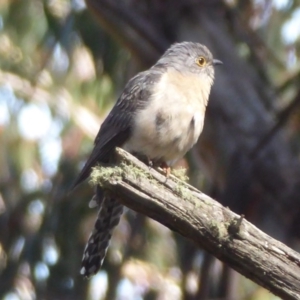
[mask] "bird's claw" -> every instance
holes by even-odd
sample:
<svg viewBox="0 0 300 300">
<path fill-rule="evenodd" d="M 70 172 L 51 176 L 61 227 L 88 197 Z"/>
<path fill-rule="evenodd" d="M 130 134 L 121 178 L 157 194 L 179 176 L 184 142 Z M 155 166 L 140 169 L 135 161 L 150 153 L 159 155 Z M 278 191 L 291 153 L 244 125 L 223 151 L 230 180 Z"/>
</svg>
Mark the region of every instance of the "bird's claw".
<svg viewBox="0 0 300 300">
<path fill-rule="evenodd" d="M 169 177 L 171 173 L 171 169 L 167 164 L 166 162 L 162 162 L 161 165 L 161 167 L 167 178 Z"/>
</svg>

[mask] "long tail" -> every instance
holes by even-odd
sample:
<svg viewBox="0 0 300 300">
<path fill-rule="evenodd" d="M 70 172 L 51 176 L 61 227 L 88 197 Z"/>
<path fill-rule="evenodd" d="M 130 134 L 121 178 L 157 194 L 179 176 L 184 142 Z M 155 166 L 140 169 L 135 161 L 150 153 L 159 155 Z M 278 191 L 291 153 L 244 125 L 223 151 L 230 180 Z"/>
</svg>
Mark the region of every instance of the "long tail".
<svg viewBox="0 0 300 300">
<path fill-rule="evenodd" d="M 123 205 L 120 204 L 117 199 L 112 198 L 103 196 L 101 191 L 95 195 L 90 204 L 90 207 L 95 206 L 99 206 L 99 212 L 94 227 L 93 231 L 91 235 L 85 248 L 82 260 L 82 267 L 80 273 L 87 278 L 95 274 L 100 268 L 104 260 L 111 237 L 113 229 L 117 226 L 120 220 L 123 210 Z M 98 195 L 101 194 L 103 198 L 101 200 Z"/>
</svg>

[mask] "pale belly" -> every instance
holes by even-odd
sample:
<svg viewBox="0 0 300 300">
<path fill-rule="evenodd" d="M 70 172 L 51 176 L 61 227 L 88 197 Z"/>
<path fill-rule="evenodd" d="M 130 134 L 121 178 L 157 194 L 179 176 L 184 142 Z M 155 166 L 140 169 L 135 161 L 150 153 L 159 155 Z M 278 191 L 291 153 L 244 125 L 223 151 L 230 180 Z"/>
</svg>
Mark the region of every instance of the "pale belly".
<svg viewBox="0 0 300 300">
<path fill-rule="evenodd" d="M 179 159 L 196 143 L 203 128 L 205 110 L 212 82 L 207 76 L 186 75 L 173 71 L 168 71 L 162 77 L 155 89 L 155 92 L 149 101 L 149 105 L 144 110 L 137 112 L 134 118 L 131 137 L 123 146 L 128 152 L 135 152 L 145 156 L 152 160 L 161 160 L 171 165 Z"/>
<path fill-rule="evenodd" d="M 187 151 L 196 143 L 203 128 L 204 116 L 203 106 L 182 105 L 173 103 L 173 106 L 166 109 L 161 108 L 157 109 L 148 109 L 140 112 L 136 117 L 135 125 L 131 137 L 124 146 L 125 149 L 130 152 L 135 152 L 145 156 L 152 160 L 158 160 L 166 162 L 171 165 L 184 156 Z"/>
</svg>

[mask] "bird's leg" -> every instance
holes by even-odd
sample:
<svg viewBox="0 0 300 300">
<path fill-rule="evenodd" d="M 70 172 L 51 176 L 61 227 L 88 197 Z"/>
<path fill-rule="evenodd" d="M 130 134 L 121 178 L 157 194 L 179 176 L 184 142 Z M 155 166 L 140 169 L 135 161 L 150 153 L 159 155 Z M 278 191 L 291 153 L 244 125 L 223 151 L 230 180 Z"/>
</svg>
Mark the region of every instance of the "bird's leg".
<svg viewBox="0 0 300 300">
<path fill-rule="evenodd" d="M 165 174 L 167 178 L 169 177 L 171 172 L 171 168 L 168 166 L 166 162 L 162 162 L 160 165 L 160 166 Z"/>
<path fill-rule="evenodd" d="M 151 161 L 151 159 L 147 157 L 147 164 L 149 168 L 149 170 L 153 168 L 154 167 L 154 163 L 152 159 Z"/>
<path fill-rule="evenodd" d="M 148 167 L 149 165 L 149 169 L 153 168 L 154 164 L 153 160 L 152 160 L 147 156 L 145 156 L 145 162 L 147 165 Z"/>
<path fill-rule="evenodd" d="M 158 167 L 162 168 L 162 169 L 166 176 L 168 178 L 171 172 L 171 168 L 167 165 L 167 163 L 163 161 L 155 160 L 152 159 L 147 156 L 138 154 L 139 153 L 133 153 L 137 158 L 146 164 L 149 168 L 149 169 L 154 168 L 158 168 Z"/>
</svg>

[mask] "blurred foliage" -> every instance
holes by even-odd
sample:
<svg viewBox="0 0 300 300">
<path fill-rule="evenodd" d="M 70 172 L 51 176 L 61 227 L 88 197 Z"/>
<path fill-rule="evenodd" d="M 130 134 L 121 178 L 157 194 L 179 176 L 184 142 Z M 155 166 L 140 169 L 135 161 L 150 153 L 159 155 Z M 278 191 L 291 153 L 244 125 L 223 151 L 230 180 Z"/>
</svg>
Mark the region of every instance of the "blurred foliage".
<svg viewBox="0 0 300 300">
<path fill-rule="evenodd" d="M 204 254 L 170 231 L 153 221 L 128 211 L 114 234 L 103 269 L 90 281 L 83 280 L 79 275 L 81 256 L 97 213 L 88 209 L 87 204 L 93 193 L 87 184 L 69 195 L 68 190 L 92 146 L 92 141 L 103 119 L 115 100 L 131 71 L 131 55 L 100 27 L 81 0 L 18 0 L 12 1 L 2 0 L 0 4 L 0 239 L 0 298 L 7 300 L 30 299 L 112 299 L 118 295 L 117 299 L 181 299 L 184 289 L 194 294 L 199 284 L 199 270 L 204 258 Z M 228 27 L 235 36 L 240 55 L 251 61 L 258 71 L 264 73 L 277 92 L 276 99 L 272 104 L 278 111 L 292 101 L 299 89 L 300 7 L 298 1 L 231 1 L 227 0 Z M 266 291 L 239 276 L 238 283 L 239 299 L 277 299 Z M 299 149 L 299 132 L 300 122 L 299 112 L 290 117 L 289 127 L 296 148 Z M 214 272 L 223 267 L 218 261 L 213 266 Z M 195 258 L 186 267 L 186 258 L 190 256 Z M 151 5 L 145 0 L 145 11 Z"/>
</svg>

